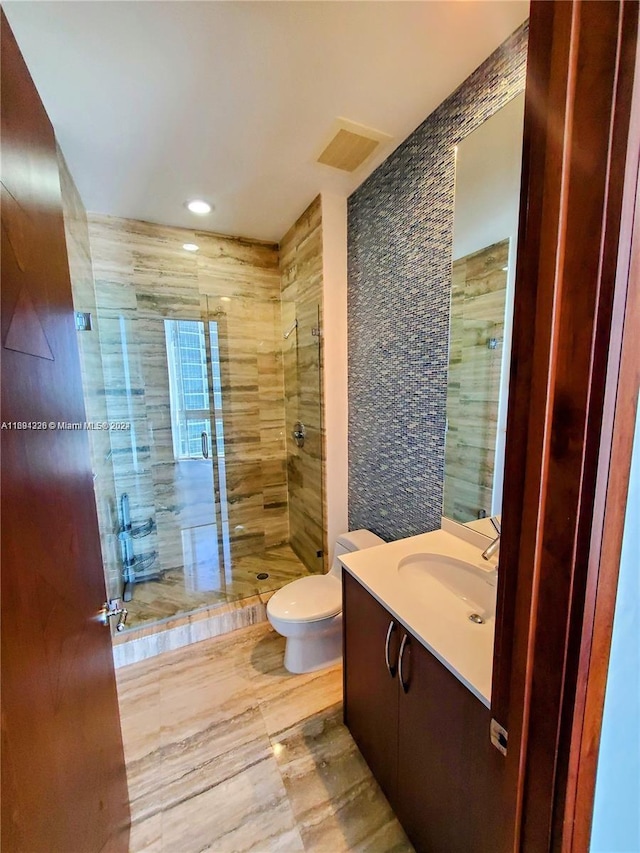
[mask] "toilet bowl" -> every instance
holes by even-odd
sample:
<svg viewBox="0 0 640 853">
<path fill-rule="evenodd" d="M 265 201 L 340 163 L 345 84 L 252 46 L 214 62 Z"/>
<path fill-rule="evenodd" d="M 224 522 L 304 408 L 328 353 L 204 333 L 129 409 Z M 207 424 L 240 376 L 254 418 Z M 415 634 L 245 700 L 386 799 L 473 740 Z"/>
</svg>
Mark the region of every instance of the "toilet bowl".
<svg viewBox="0 0 640 853">
<path fill-rule="evenodd" d="M 369 530 L 356 530 L 342 535 L 337 539 L 332 567 L 328 574 L 308 576 L 291 582 L 276 592 L 267 603 L 267 615 L 270 623 L 277 632 L 286 638 L 284 665 L 287 670 L 293 673 L 309 672 L 329 666 L 339 661 L 342 654 L 342 589 L 341 576 L 342 570 L 341 555 L 383 544 L 383 540 Z"/>
</svg>

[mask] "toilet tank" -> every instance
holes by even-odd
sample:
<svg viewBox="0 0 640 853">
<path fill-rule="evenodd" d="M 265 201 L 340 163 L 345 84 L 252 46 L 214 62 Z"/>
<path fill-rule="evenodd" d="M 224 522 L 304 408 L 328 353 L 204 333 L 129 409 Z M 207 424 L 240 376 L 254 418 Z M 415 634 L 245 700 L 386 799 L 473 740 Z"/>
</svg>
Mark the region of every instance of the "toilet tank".
<svg viewBox="0 0 640 853">
<path fill-rule="evenodd" d="M 345 533 L 338 537 L 335 544 L 333 563 L 329 573 L 340 578 L 342 571 L 342 564 L 339 558 L 343 555 L 379 545 L 384 544 L 384 540 L 372 532 L 366 529 L 360 529 Z"/>
</svg>

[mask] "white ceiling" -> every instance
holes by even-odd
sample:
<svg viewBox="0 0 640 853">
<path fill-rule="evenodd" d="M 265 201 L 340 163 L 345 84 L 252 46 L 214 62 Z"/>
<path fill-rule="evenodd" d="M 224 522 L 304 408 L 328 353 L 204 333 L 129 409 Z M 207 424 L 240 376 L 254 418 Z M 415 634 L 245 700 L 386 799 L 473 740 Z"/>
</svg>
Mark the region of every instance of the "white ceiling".
<svg viewBox="0 0 640 853">
<path fill-rule="evenodd" d="M 24 0 L 3 5 L 88 211 L 277 241 L 319 191 L 352 192 L 373 169 L 528 16 L 528 0 L 413 2 L 246 1 L 103 2 L 35 2 Z M 352 176 L 314 162 L 339 115 L 391 135 L 394 139 Z M 212 215 L 196 218 L 183 207 L 184 200 L 202 197 L 216 205 Z"/>
</svg>

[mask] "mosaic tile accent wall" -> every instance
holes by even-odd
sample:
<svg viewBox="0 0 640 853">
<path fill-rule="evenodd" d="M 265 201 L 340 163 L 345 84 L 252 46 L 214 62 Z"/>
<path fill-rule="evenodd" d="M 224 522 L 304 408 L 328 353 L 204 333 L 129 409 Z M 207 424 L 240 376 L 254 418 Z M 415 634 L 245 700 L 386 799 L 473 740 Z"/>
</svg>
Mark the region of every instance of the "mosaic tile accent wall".
<svg viewBox="0 0 640 853">
<path fill-rule="evenodd" d="M 367 527 L 387 540 L 414 535 L 439 527 L 442 508 L 455 165 L 454 148 L 457 143 L 524 89 L 528 27 L 526 22 L 420 125 L 352 195 L 348 201 L 349 330 L 349 528 Z"/>
</svg>

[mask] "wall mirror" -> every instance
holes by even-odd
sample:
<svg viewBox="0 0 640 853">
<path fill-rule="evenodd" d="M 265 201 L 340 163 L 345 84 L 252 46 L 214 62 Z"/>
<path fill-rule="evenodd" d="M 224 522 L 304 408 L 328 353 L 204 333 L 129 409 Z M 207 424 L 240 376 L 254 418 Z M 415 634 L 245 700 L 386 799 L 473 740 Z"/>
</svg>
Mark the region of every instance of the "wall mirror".
<svg viewBox="0 0 640 853">
<path fill-rule="evenodd" d="M 443 501 L 443 516 L 465 524 L 501 512 L 516 251 L 520 190 L 524 97 L 521 93 L 461 142 L 457 148 L 449 349 Z"/>
</svg>

